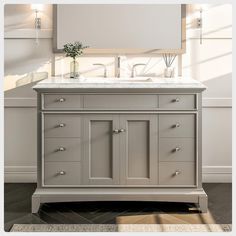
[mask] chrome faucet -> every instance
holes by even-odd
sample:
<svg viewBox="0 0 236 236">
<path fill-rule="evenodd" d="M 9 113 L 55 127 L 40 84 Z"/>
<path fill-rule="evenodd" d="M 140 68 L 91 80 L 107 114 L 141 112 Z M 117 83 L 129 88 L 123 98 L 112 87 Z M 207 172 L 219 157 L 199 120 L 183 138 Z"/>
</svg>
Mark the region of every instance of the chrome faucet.
<svg viewBox="0 0 236 236">
<path fill-rule="evenodd" d="M 104 69 L 104 78 L 107 78 L 107 68 L 105 64 L 100 63 L 96 63 L 92 65 L 97 66 L 102 66 Z"/>
<path fill-rule="evenodd" d="M 133 79 L 135 72 L 135 68 L 138 66 L 144 66 L 147 64 L 141 63 L 136 63 L 138 64 L 134 64 L 132 67 L 132 71 L 131 76 Z"/>
</svg>

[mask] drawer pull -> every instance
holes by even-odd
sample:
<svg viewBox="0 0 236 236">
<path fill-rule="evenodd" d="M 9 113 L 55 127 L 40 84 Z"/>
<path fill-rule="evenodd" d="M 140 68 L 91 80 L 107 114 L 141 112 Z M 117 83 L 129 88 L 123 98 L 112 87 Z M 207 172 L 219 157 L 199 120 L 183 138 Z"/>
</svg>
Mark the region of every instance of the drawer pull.
<svg viewBox="0 0 236 236">
<path fill-rule="evenodd" d="M 58 151 L 66 151 L 66 148 L 65 147 L 61 147 L 56 150 Z"/>
<path fill-rule="evenodd" d="M 176 152 L 180 151 L 182 149 L 179 147 L 177 147 L 173 150 Z"/>
<path fill-rule="evenodd" d="M 180 126 L 179 122 L 178 124 L 177 122 L 176 124 L 172 126 L 175 128 L 179 128 Z"/>
<path fill-rule="evenodd" d="M 119 130 L 118 129 L 114 129 L 113 132 L 113 133 L 118 134 L 119 132 Z"/>
<path fill-rule="evenodd" d="M 176 98 L 171 101 L 175 102 L 179 102 L 181 100 L 178 98 Z"/>
<path fill-rule="evenodd" d="M 65 175 L 67 173 L 65 171 L 61 171 L 57 174 L 61 175 Z"/>
<path fill-rule="evenodd" d="M 181 171 L 177 170 L 174 174 L 174 176 L 177 176 L 181 174 Z"/>
<path fill-rule="evenodd" d="M 61 123 L 57 126 L 61 127 L 61 128 L 66 126 L 66 124 L 62 123 Z"/>
<path fill-rule="evenodd" d="M 61 98 L 57 100 L 60 102 L 65 102 L 67 100 L 65 98 Z"/>
</svg>

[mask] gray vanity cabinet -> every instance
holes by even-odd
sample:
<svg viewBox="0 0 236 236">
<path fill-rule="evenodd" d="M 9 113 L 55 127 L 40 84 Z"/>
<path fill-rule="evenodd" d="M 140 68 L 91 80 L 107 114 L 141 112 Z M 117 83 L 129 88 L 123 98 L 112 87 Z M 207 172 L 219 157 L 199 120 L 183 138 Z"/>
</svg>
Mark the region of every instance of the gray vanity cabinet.
<svg viewBox="0 0 236 236">
<path fill-rule="evenodd" d="M 35 87 L 38 93 L 38 165 L 37 188 L 32 197 L 32 212 L 37 213 L 41 203 L 78 201 L 169 201 L 178 202 L 197 203 L 203 213 L 207 211 L 207 196 L 202 187 L 201 136 L 201 92 L 206 88 L 202 85 L 188 88 L 188 82 L 180 88 L 164 88 L 154 87 L 146 88 L 85 88 L 78 83 L 78 89 L 67 83 L 54 87 L 54 81 L 50 82 Z"/>
</svg>

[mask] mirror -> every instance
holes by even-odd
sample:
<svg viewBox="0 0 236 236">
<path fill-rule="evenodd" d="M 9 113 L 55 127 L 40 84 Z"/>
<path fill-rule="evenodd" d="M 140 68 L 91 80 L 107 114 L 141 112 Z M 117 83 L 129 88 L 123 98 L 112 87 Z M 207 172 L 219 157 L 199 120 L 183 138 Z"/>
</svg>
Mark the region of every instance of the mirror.
<svg viewBox="0 0 236 236">
<path fill-rule="evenodd" d="M 81 41 L 84 45 L 88 45 L 90 48 L 85 50 L 85 54 L 94 54 L 98 53 L 102 54 L 117 53 L 129 54 L 135 53 L 139 53 L 183 52 L 183 10 L 181 4 L 131 4 L 59 4 L 54 6 L 54 52 L 61 52 L 64 44 L 75 41 Z"/>
</svg>

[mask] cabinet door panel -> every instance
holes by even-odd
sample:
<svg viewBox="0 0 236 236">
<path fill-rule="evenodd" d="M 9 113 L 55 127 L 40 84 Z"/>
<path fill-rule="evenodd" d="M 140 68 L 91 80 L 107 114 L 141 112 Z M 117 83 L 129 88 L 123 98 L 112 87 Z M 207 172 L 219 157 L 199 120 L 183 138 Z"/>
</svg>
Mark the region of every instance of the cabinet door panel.
<svg viewBox="0 0 236 236">
<path fill-rule="evenodd" d="M 157 115 L 123 115 L 120 119 L 120 127 L 125 131 L 120 134 L 120 148 L 121 152 L 120 156 L 121 160 L 121 183 L 128 185 L 136 185 L 157 184 L 157 158 L 158 160 L 157 151 Z"/>
<path fill-rule="evenodd" d="M 116 184 L 118 183 L 119 171 L 119 150 L 118 152 L 119 144 L 118 134 L 113 133 L 114 129 L 118 128 L 118 116 L 96 115 L 92 115 L 84 117 L 84 161 L 83 159 L 84 167 L 83 169 L 84 173 L 84 184 L 95 185 L 105 185 Z"/>
</svg>

